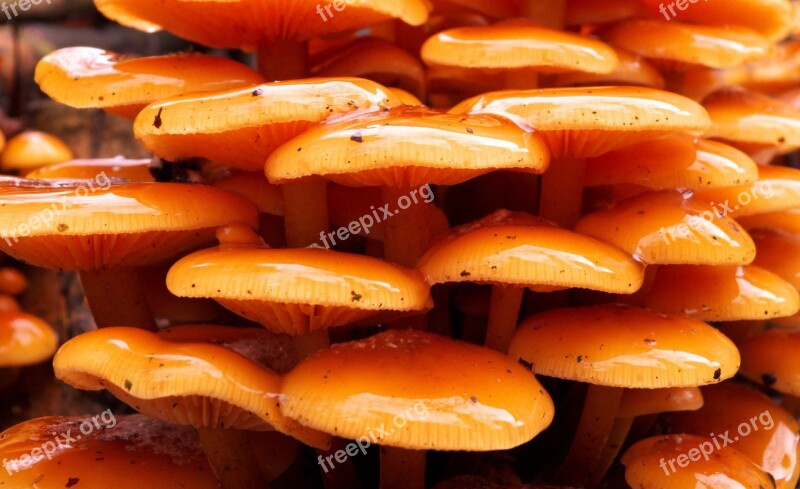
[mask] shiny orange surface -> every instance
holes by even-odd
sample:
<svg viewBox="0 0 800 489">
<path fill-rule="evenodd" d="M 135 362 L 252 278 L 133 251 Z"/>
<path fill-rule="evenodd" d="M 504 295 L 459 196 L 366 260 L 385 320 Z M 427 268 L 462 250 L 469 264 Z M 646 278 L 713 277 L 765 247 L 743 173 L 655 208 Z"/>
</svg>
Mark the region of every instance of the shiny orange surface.
<svg viewBox="0 0 800 489">
<path fill-rule="evenodd" d="M 661 312 L 686 315 L 703 321 L 730 321 L 766 319 L 791 316 L 800 310 L 800 298 L 796 289 L 790 283 L 771 271 L 754 265 L 736 266 L 688 266 L 674 265 L 659 268 L 651 289 L 644 301 L 644 306 Z M 761 249 L 757 255 L 761 257 Z"/>
<path fill-rule="evenodd" d="M 200 447 L 200 443 L 194 430 L 136 415 L 128 416 L 116 415 L 109 410 L 104 412 L 93 421 L 92 416 L 80 417 L 47 417 L 30 420 L 8 429 L 0 435 L 0 457 L 8 463 L 18 462 L 18 472 L 9 466 L 0 472 L 0 485 L 5 489 L 62 489 L 66 487 L 85 489 L 108 487 L 111 483 L 115 489 L 170 488 L 217 489 L 219 485 Z M 38 457 L 31 458 L 32 450 L 38 450 Z M 71 440 L 61 439 L 67 435 Z"/>
<path fill-rule="evenodd" d="M 796 289 L 800 289 L 800 236 L 763 230 L 754 232 L 753 237 L 757 247 L 758 251 L 754 264 L 771 271 L 791 283 Z"/>
<path fill-rule="evenodd" d="M 689 387 L 716 383 L 733 376 L 739 368 L 739 353 L 731 341 L 709 325 L 686 317 L 661 314 L 649 310 L 619 305 L 605 305 L 590 307 L 551 310 L 528 317 L 520 324 L 509 349 L 509 357 L 531 366 L 536 374 L 607 386 L 638 388 Z"/>
<path fill-rule="evenodd" d="M 379 186 L 416 187 L 429 183 L 452 185 L 498 169 L 510 169 L 535 173 L 543 173 L 549 162 L 549 155 L 543 142 L 537 135 L 526 132 L 510 122 L 492 115 L 457 116 L 437 113 L 428 109 L 404 107 L 377 114 L 358 117 L 344 117 L 305 132 L 278 149 L 267 160 L 266 175 L 273 184 L 319 174 L 338 183 L 355 186 Z"/>
<path fill-rule="evenodd" d="M 753 381 L 767 386 L 778 391 L 795 396 L 800 396 L 800 369 L 798 369 L 797 359 L 800 355 L 800 332 L 789 330 L 775 329 L 752 335 L 740 343 L 742 358 L 741 374 Z"/>
<path fill-rule="evenodd" d="M 54 330 L 46 323 L 38 317 L 18 311 L 0 311 L 0 367 L 13 367 L 36 364 L 44 361 L 52 357 L 58 346 L 58 339 Z"/>
<path fill-rule="evenodd" d="M 660 389 L 625 389 L 616 417 L 632 417 L 680 411 L 694 411 L 703 406 L 704 398 L 699 388 L 695 387 L 676 387 Z"/>
<path fill-rule="evenodd" d="M 555 86 L 561 87 L 568 86 L 626 85 L 641 86 L 657 89 L 664 89 L 665 81 L 656 68 L 640 56 L 622 48 L 614 46 L 617 59 L 617 63 L 613 70 L 606 74 L 574 72 L 556 75 Z M 589 0 L 596 6 L 595 0 Z"/>
<path fill-rule="evenodd" d="M 348 8 L 333 10 L 335 15 L 324 21 L 315 11 L 317 5 L 327 6 L 335 4 L 333 0 L 187 0 L 166 3 L 161 0 L 95 0 L 95 6 L 107 17 L 123 25 L 151 32 L 162 28 L 178 36 L 207 46 L 253 50 L 264 41 L 280 39 L 305 40 L 310 38 L 371 25 L 390 18 L 396 18 L 413 25 L 423 24 L 428 17 L 428 3 L 422 0 L 365 0 L 355 4 L 345 4 Z"/>
<path fill-rule="evenodd" d="M 506 69 L 537 68 L 547 72 L 578 71 L 596 73 L 609 73 L 615 68 L 617 58 L 613 48 L 598 40 L 559 30 L 549 29 L 527 21 L 515 20 L 487 26 L 463 27 L 445 30 L 436 34 L 427 40 L 422 47 L 421 56 L 427 65 L 452 66 L 474 69 Z"/>
<path fill-rule="evenodd" d="M 415 449 L 486 451 L 510 448 L 528 441 L 550 424 L 553 416 L 553 402 L 529 371 L 503 355 L 492 350 L 425 332 L 408 330 L 385 332 L 367 339 L 335 345 L 305 360 L 284 378 L 281 408 L 284 414 L 321 431 L 352 439 L 377 434 L 377 444 Z M 376 427 L 386 427 L 386 433 L 377 432 Z"/>
<path fill-rule="evenodd" d="M 0 170 L 25 173 L 46 165 L 67 161 L 73 159 L 73 153 L 63 140 L 53 135 L 39 131 L 27 130 L 9 139 L 0 155 Z"/>
<path fill-rule="evenodd" d="M 149 170 L 151 159 L 127 159 L 119 157 L 118 158 L 73 160 L 44 166 L 28 174 L 26 178 L 37 180 L 60 179 L 70 179 L 91 180 L 105 175 L 110 178 L 116 178 L 128 180 L 135 182 L 150 182 L 155 181 Z"/>
<path fill-rule="evenodd" d="M 169 161 L 195 157 L 201 157 L 250 171 L 262 170 L 267 157 L 280 145 L 319 122 L 336 115 L 357 110 L 365 112 L 377 111 L 400 104 L 400 99 L 388 89 L 374 82 L 356 78 L 310 78 L 308 79 L 254 85 L 247 88 L 171 97 L 153 104 L 142 110 L 135 122 L 134 131 L 137 137 L 148 150 Z"/>
<path fill-rule="evenodd" d="M 323 435 L 303 428 L 281 414 L 279 408 L 281 378 L 274 372 L 232 350 L 196 339 L 192 342 L 165 340 L 162 335 L 136 328 L 122 327 L 109 327 L 85 333 L 66 342 L 58 351 L 53 361 L 56 377 L 76 388 L 95 391 L 105 389 L 135 409 L 147 415 L 173 423 L 208 428 L 230 428 L 264 430 L 270 427 L 315 446 L 326 446 L 327 438 Z M 252 348 L 258 350 L 258 343 L 253 341 Z"/>
<path fill-rule="evenodd" d="M 758 167 L 758 180 L 748 185 L 741 185 L 732 187 L 701 190 L 694 194 L 696 199 L 706 202 L 717 207 L 718 211 L 734 218 L 789 210 L 800 206 L 800 170 L 781 166 L 762 165 Z"/>
<path fill-rule="evenodd" d="M 730 68 L 717 73 L 721 83 L 728 86 L 740 86 L 753 90 L 773 94 L 794 88 L 800 81 L 800 41 L 794 40 L 788 40 L 774 47 L 772 55 L 749 62 L 743 65 Z"/>
<path fill-rule="evenodd" d="M 745 264 L 752 262 L 755 256 L 755 247 L 750 236 L 729 217 L 716 214 L 711 207 L 675 191 L 663 191 L 642 194 L 617 203 L 613 207 L 588 214 L 576 224 L 576 231 L 613 244 L 632 254 L 636 258 L 646 264 L 694 264 L 698 265 Z"/>
<path fill-rule="evenodd" d="M 776 479 L 776 489 L 794 489 L 800 475 L 800 462 L 798 458 L 800 426 L 790 413 L 756 390 L 734 383 L 725 383 L 715 386 L 710 386 L 703 389 L 704 404 L 701 409 L 693 412 L 676 413 L 670 417 L 670 430 L 674 432 L 707 435 L 711 433 L 731 433 L 738 437 L 733 447 L 748 457 Z M 736 435 L 741 423 L 749 423 L 751 432 L 746 436 Z M 758 430 L 753 427 L 753 421 Z"/>
<path fill-rule="evenodd" d="M 658 137 L 591 159 L 587 161 L 585 181 L 587 186 L 606 185 L 630 183 L 657 190 L 666 189 L 683 189 L 698 190 L 707 188 L 726 187 L 754 182 L 758 177 L 758 170 L 754 161 L 744 153 L 728 145 L 703 139 L 695 140 L 689 135 L 678 133 L 667 133 Z"/>
<path fill-rule="evenodd" d="M 640 288 L 645 269 L 622 250 L 571 231 L 545 225 L 514 225 L 510 224 L 482 225 L 468 224 L 452 230 L 423 255 L 418 264 L 418 268 L 430 284 L 450 282 L 472 282 L 522 286 L 543 285 L 554 287 L 572 287 L 631 294 Z"/>
<path fill-rule="evenodd" d="M 638 489 L 706 489 L 713 488 L 762 489 L 774 487 L 771 478 L 752 461 L 733 447 L 727 446 L 717 450 L 711 438 L 695 435 L 681 434 L 652 437 L 642 440 L 631 446 L 622 457 L 621 462 L 625 467 L 625 478 L 629 485 Z M 705 460 L 699 451 L 701 446 L 710 451 L 709 460 Z M 667 464 L 667 469 L 661 468 L 661 462 L 667 463 L 673 459 L 674 472 Z M 676 463 L 680 456 L 685 456 L 683 468 Z M 689 460 L 688 455 L 692 449 L 698 450 L 691 453 L 697 460 Z"/>
<path fill-rule="evenodd" d="M 705 136 L 740 142 L 768 144 L 780 147 L 793 147 L 800 146 L 800 109 L 782 101 L 757 92 L 740 89 L 723 89 L 710 95 L 702 101 L 712 120 L 712 126 Z"/>
<path fill-rule="evenodd" d="M 213 181 L 212 186 L 218 188 L 241 195 L 249 200 L 258 208 L 258 212 L 278 216 L 283 216 L 284 210 L 283 197 L 279 186 L 271 184 L 267 181 L 265 175 L 261 172 L 232 171 L 229 175 Z"/>
<path fill-rule="evenodd" d="M 743 216 L 736 219 L 744 227 L 749 230 L 760 229 L 766 229 L 793 234 L 800 235 L 800 209 L 791 209 L 780 212 L 775 212 L 750 216 Z"/>
<path fill-rule="evenodd" d="M 263 77 L 245 65 L 225 58 L 194 54 L 183 54 L 127 59 L 116 53 L 88 47 L 70 47 L 57 50 L 45 56 L 37 65 L 35 79 L 43 92 L 58 102 L 75 108 L 101 108 L 133 120 L 140 110 L 150 103 L 171 96 L 185 93 L 220 90 L 252 85 L 264 82 Z"/>
<path fill-rule="evenodd" d="M 605 0 L 601 2 L 594 0 L 566 0 L 566 6 L 565 23 L 569 26 L 574 26 L 588 24 L 602 24 L 624 20 L 630 18 L 642 17 L 646 15 L 646 11 L 639 1 L 621 0 Z"/>
<path fill-rule="evenodd" d="M 720 27 L 685 24 L 678 21 L 664 22 L 660 20 L 637 20 L 619 24 L 601 33 L 603 39 L 639 54 L 649 59 L 676 63 L 671 67 L 680 69 L 689 66 L 702 66 L 714 68 L 724 68 L 736 65 L 768 54 L 770 46 L 769 41 L 757 33 L 747 28 L 730 26 Z"/>
</svg>

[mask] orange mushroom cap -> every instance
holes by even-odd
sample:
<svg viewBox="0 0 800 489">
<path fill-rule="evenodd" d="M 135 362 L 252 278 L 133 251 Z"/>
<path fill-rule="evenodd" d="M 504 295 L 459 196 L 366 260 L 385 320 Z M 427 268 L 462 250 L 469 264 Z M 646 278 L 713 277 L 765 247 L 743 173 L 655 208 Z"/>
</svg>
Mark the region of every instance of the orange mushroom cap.
<svg viewBox="0 0 800 489">
<path fill-rule="evenodd" d="M 259 212 L 276 216 L 284 216 L 284 207 L 283 198 L 279 186 L 270 184 L 262 172 L 231 171 L 231 173 L 214 181 L 211 186 L 239 194 L 245 197 L 249 200 L 258 208 Z"/>
<path fill-rule="evenodd" d="M 792 285 L 778 275 L 768 270 L 754 265 L 736 266 L 707 266 L 673 265 L 659 268 L 650 290 L 644 302 L 644 306 L 660 312 L 684 315 L 705 321 L 728 321 L 755 320 L 791 316 L 800 311 L 800 295 Z"/>
<path fill-rule="evenodd" d="M 728 445 L 716 450 L 712 438 L 687 434 L 678 434 L 653 437 L 642 440 L 631 446 L 620 459 L 625 468 L 625 478 L 630 486 L 639 488 L 678 489 L 705 487 L 725 487 L 747 489 L 762 489 L 774 487 L 774 481 L 746 456 Z M 709 456 L 703 459 L 701 447 L 709 452 Z M 665 465 L 672 461 L 672 466 Z"/>
<path fill-rule="evenodd" d="M 47 165 L 29 173 L 25 178 L 36 180 L 60 180 L 64 179 L 83 180 L 92 180 L 104 174 L 109 178 L 128 180 L 134 182 L 153 182 L 154 178 L 149 170 L 151 159 L 138 159 L 132 160 L 121 157 L 102 159 L 80 159 Z"/>
<path fill-rule="evenodd" d="M 695 199 L 710 203 L 714 207 L 717 213 L 736 218 L 746 216 L 764 214 L 789 210 L 800 206 L 800 170 L 786 167 L 762 165 L 758 167 L 758 180 L 750 184 L 723 188 L 700 190 L 694 194 Z"/>
<path fill-rule="evenodd" d="M 69 147 L 60 138 L 44 132 L 28 130 L 17 135 L 8 140 L 0 156 L 0 170 L 7 172 L 12 171 L 25 173 L 46 165 L 63 162 L 73 159 L 73 154 Z"/>
<path fill-rule="evenodd" d="M 742 359 L 741 374 L 751 380 L 781 392 L 795 396 L 800 396 L 800 371 L 796 361 L 800 352 L 800 332 L 796 331 L 780 329 L 773 329 L 754 334 L 739 343 Z"/>
<path fill-rule="evenodd" d="M 356 439 L 370 436 L 369 427 L 387 427 L 389 435 L 377 433 L 377 444 L 413 449 L 484 451 L 506 449 L 527 442 L 550 424 L 554 413 L 552 401 L 533 376 L 521 366 L 496 351 L 420 331 L 387 331 L 367 339 L 335 345 L 308 358 L 285 376 L 281 408 L 286 415 L 308 426 L 342 437 Z"/>
<path fill-rule="evenodd" d="M 282 144 L 316 124 L 334 115 L 352 111 L 377 111 L 400 104 L 400 99 L 388 89 L 374 82 L 355 78 L 311 78 L 302 80 L 270 83 L 241 89 L 225 90 L 211 93 L 191 94 L 168 98 L 150 105 L 141 111 L 134 124 L 135 135 L 148 150 L 169 161 L 195 157 L 201 157 L 246 170 L 261 170 L 269 154 Z"/>
<path fill-rule="evenodd" d="M 737 221 L 748 230 L 765 229 L 792 234 L 800 235 L 800 209 L 795 208 L 782 211 L 761 214 L 750 216 L 742 216 L 737 218 Z"/>
<path fill-rule="evenodd" d="M 238 330 L 238 337 L 227 337 L 231 332 L 220 333 L 221 345 L 213 344 L 205 340 L 209 327 L 183 326 L 181 334 L 153 333 L 136 328 L 110 327 L 85 333 L 66 342 L 58 351 L 53 361 L 56 377 L 75 388 L 94 391 L 106 389 L 116 397 L 144 414 L 173 423 L 205 428 L 226 428 L 252 430 L 266 430 L 273 428 L 313 446 L 326 447 L 329 441 L 326 435 L 307 429 L 280 413 L 281 377 L 260 362 L 268 362 L 272 357 L 274 345 L 268 332 L 261 329 Z"/>
<path fill-rule="evenodd" d="M 594 0 L 566 0 L 565 23 L 568 26 L 578 26 L 599 24 L 603 24 L 620 21 L 631 18 L 637 18 L 645 16 L 647 12 L 643 7 L 640 1 L 636 0 L 605 0 L 601 2 Z"/>
<path fill-rule="evenodd" d="M 355 117 L 348 117 L 319 126 L 304 133 L 277 149 L 268 159 L 265 171 L 271 183 L 280 183 L 314 175 L 320 175 L 341 184 L 353 186 L 377 186 L 416 187 L 429 183 L 452 185 L 498 169 L 511 169 L 539 174 L 547 168 L 549 157 L 546 147 L 538 136 L 524 131 L 509 121 L 491 115 L 459 116 L 437 113 L 422 107 L 401 107 L 386 112 Z"/>
<path fill-rule="evenodd" d="M 531 316 L 522 321 L 510 345 L 509 356 L 531 367 L 536 374 L 606 386 L 640 388 L 688 387 L 716 383 L 733 376 L 739 368 L 739 353 L 731 341 L 711 326 L 696 320 L 680 316 L 661 314 L 649 310 L 620 305 L 604 305 L 591 307 L 552 310 Z"/>
<path fill-rule="evenodd" d="M 625 389 L 617 413 L 617 418 L 643 416 L 663 413 L 665 412 L 694 411 L 701 408 L 704 404 L 704 398 L 699 388 L 695 387 L 673 387 L 660 389 Z"/>
<path fill-rule="evenodd" d="M 665 85 L 664 79 L 657 69 L 648 62 L 644 58 L 629 51 L 612 45 L 617 57 L 617 63 L 613 70 L 607 74 L 579 72 L 570 72 L 559 74 L 555 77 L 554 86 L 559 87 L 574 86 L 623 85 L 641 86 L 657 89 L 663 89 Z M 630 3 L 635 3 L 630 0 L 626 0 Z"/>
<path fill-rule="evenodd" d="M 52 357 L 58 346 L 58 339 L 56 334 L 50 326 L 38 317 L 18 311 L 0 311 L 0 367 L 16 367 L 40 363 Z"/>
<path fill-rule="evenodd" d="M 57 50 L 45 56 L 37 65 L 34 79 L 45 93 L 58 102 L 76 108 L 101 108 L 111 113 L 133 120 L 143 108 L 154 101 L 185 93 L 221 90 L 253 85 L 264 82 L 263 77 L 245 65 L 226 58 L 194 54 L 183 54 L 127 59 L 118 54 L 94 48 L 80 47 L 70 47 Z"/>
<path fill-rule="evenodd" d="M 753 262 L 756 250 L 751 237 L 730 218 L 724 215 L 720 216 L 707 205 L 675 191 L 663 191 L 642 194 L 622 201 L 607 209 L 597 211 L 583 217 L 575 227 L 575 231 L 613 244 L 632 254 L 636 258 L 646 264 L 653 264 L 738 265 Z"/>
<path fill-rule="evenodd" d="M 710 122 L 704 109 L 696 103 L 682 96 L 663 91 L 641 87 L 586 87 L 492 92 L 466 100 L 449 111 L 453 114 L 494 114 L 507 117 L 523 127 L 533 129 L 544 138 L 553 157 L 593 157 L 654 136 L 652 132 L 671 131 L 704 131 Z"/>
</svg>

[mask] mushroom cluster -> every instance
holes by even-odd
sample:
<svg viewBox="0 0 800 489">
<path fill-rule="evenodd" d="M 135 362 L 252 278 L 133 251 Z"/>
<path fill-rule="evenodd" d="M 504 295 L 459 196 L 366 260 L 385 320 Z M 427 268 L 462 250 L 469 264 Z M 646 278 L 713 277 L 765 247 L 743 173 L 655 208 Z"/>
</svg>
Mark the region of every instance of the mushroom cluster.
<svg viewBox="0 0 800 489">
<path fill-rule="evenodd" d="M 565 487 L 794 489 L 800 478 L 800 188 L 800 91 L 797 5 L 789 0 L 662 1 L 650 0 L 94 0 L 102 15 L 146 33 L 162 29 L 204 46 L 254 52 L 258 70 L 226 58 L 190 53 L 134 58 L 87 47 L 62 48 L 41 59 L 35 75 L 43 93 L 75 109 L 99 109 L 132 120 L 135 135 L 153 160 L 53 158 L 50 165 L 0 180 L 0 251 L 30 265 L 79 274 L 97 328 L 67 340 L 53 357 L 55 377 L 78 390 L 105 391 L 138 414 L 91 429 L 79 443 L 43 453 L 50 432 L 84 428 L 81 418 L 40 418 L 0 433 L 0 460 L 12 459 L 14 469 L 0 472 L 0 487 L 126 487 L 133 480 L 162 487 L 451 489 Z M 141 476 L 123 467 L 126 459 L 143 466 Z"/>
</svg>

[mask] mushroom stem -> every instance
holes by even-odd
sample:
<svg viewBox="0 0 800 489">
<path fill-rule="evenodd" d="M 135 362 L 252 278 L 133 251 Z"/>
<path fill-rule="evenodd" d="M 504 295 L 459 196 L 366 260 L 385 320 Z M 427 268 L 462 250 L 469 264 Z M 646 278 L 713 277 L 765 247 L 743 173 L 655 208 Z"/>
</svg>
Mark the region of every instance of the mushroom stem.
<svg viewBox="0 0 800 489">
<path fill-rule="evenodd" d="M 260 44 L 257 51 L 257 61 L 259 70 L 268 82 L 306 78 L 308 71 L 308 42 L 284 41 L 271 41 Z"/>
<path fill-rule="evenodd" d="M 566 6 L 566 0 L 524 0 L 521 13 L 525 17 L 541 25 L 553 28 L 559 29 L 563 28 L 565 24 Z"/>
<path fill-rule="evenodd" d="M 517 89 L 521 90 L 538 88 L 539 79 L 538 78 L 538 72 L 532 69 L 528 70 L 520 69 L 510 70 L 504 75 L 505 81 L 505 89 Z"/>
<path fill-rule="evenodd" d="M 591 489 L 597 486 L 603 478 L 613 463 L 620 451 L 630 431 L 635 418 L 629 417 L 616 418 L 613 425 L 606 444 L 599 455 L 595 464 L 588 469 L 586 480 L 586 488 Z"/>
<path fill-rule="evenodd" d="M 308 334 L 293 337 L 293 343 L 298 355 L 298 361 L 302 360 L 309 356 L 330 346 L 330 340 L 328 331 L 325 328 Z"/>
<path fill-rule="evenodd" d="M 569 229 L 573 227 L 580 217 L 582 208 L 582 199 L 585 170 L 585 160 L 576 158 L 560 158 L 552 161 L 550 166 L 542 176 L 540 208 L 540 216 L 554 222 L 560 226 Z"/>
<path fill-rule="evenodd" d="M 328 241 L 322 241 L 322 237 L 328 232 L 329 226 L 327 203 L 327 181 L 321 177 L 311 177 L 288 183 L 281 186 L 284 203 L 286 239 L 288 247 L 293 248 L 305 247 L 314 244 L 322 246 Z"/>
<path fill-rule="evenodd" d="M 383 187 L 382 192 L 383 201 L 386 205 L 392 216 L 383 216 L 385 229 L 384 252 L 387 260 L 406 267 L 415 267 L 419 258 L 427 249 L 430 243 L 430 231 L 424 206 L 427 205 L 419 194 L 418 189 L 405 188 Z"/>
<path fill-rule="evenodd" d="M 124 326 L 137 327 L 154 331 L 158 330 L 143 289 L 140 283 L 138 270 L 130 267 L 99 270 L 81 271 L 80 276 L 85 295 L 98 328 L 113 326 Z"/>
<path fill-rule="evenodd" d="M 492 291 L 485 345 L 502 353 L 507 353 L 512 338 L 516 329 L 525 288 L 521 287 L 494 285 Z"/>
<path fill-rule="evenodd" d="M 411 450 L 385 446 L 381 446 L 380 457 L 381 475 L 380 489 L 425 489 L 426 452 L 422 450 Z"/>
<path fill-rule="evenodd" d="M 569 486 L 584 487 L 601 452 L 606 445 L 613 427 L 624 389 L 615 387 L 598 386 L 589 384 L 582 413 L 574 439 L 567 455 L 555 477 L 556 481 L 560 484 Z"/>
<path fill-rule="evenodd" d="M 234 429 L 198 428 L 197 430 L 202 447 L 211 466 L 220 483 L 222 489 L 253 489 L 268 488 L 268 484 L 264 479 L 259 466 L 253 455 L 248 431 Z"/>
</svg>

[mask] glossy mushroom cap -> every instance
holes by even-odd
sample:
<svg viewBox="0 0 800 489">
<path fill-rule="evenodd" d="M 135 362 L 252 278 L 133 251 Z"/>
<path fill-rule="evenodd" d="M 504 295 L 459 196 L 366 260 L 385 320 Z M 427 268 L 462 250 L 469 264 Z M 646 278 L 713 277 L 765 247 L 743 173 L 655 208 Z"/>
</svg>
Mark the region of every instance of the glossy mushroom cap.
<svg viewBox="0 0 800 489">
<path fill-rule="evenodd" d="M 728 216 L 720 216 L 709 206 L 676 191 L 663 191 L 643 194 L 616 203 L 612 207 L 594 212 L 583 217 L 575 226 L 576 231 L 615 245 L 631 254 L 645 264 L 698 264 L 719 265 L 723 264 L 738 265 L 753 262 L 756 250 L 751 237 Z"/>
<path fill-rule="evenodd" d="M 58 137 L 44 132 L 28 130 L 21 133 L 8 140 L 0 156 L 0 170 L 7 172 L 13 172 L 26 173 L 46 165 L 63 162 L 73 159 L 73 154 L 69 147 Z"/>
<path fill-rule="evenodd" d="M 141 111 L 135 122 L 134 129 L 136 136 L 148 150 L 169 162 L 198 156 L 249 171 L 262 170 L 269 154 L 282 144 L 318 123 L 332 116 L 356 110 L 366 112 L 377 111 L 401 104 L 400 99 L 385 87 L 369 80 L 354 78 L 311 78 L 300 80 L 254 85 L 246 88 L 177 96 L 155 102 Z"/>
<path fill-rule="evenodd" d="M 18 259 L 42 267 L 63 270 L 91 270 L 121 265 L 134 266 L 155 263 L 212 240 L 216 227 L 233 221 L 255 226 L 257 222 L 257 211 L 250 203 L 240 196 L 202 185 L 157 183 L 115 183 L 102 174 L 89 181 L 71 180 L 48 182 L 8 178 L 0 182 L 0 203 L 6 211 L 0 214 L 0 249 Z"/>
<path fill-rule="evenodd" d="M 94 391 L 106 389 L 116 397 L 143 414 L 177 424 L 185 424 L 200 428 L 226 428 L 263 431 L 273 428 L 313 446 L 324 447 L 329 442 L 325 435 L 307 429 L 280 414 L 281 377 L 262 363 L 281 355 L 268 332 L 260 329 L 237 330 L 238 337 L 228 337 L 229 332 L 220 332 L 219 346 L 205 339 L 209 333 L 207 326 L 196 327 L 186 326 L 194 329 L 177 334 L 148 332 L 137 328 L 111 327 L 85 333 L 68 341 L 60 348 L 53 361 L 56 377 L 75 388 Z"/>
<path fill-rule="evenodd" d="M 792 284 L 796 289 L 800 290 L 800 237 L 792 234 L 783 233 L 764 230 L 757 230 L 753 235 L 758 251 L 754 264 L 772 272 Z"/>
<path fill-rule="evenodd" d="M 800 206 L 800 170 L 781 166 L 761 165 L 758 169 L 758 180 L 750 184 L 731 187 L 700 190 L 694 194 L 696 199 L 706 202 L 717 208 L 717 213 L 736 218 L 746 216 L 771 213 L 794 209 Z"/>
<path fill-rule="evenodd" d="M 704 398 L 699 388 L 695 387 L 673 387 L 660 389 L 626 389 L 620 402 L 617 417 L 634 417 L 658 414 L 667 412 L 694 411 L 701 408 L 704 404 Z"/>
<path fill-rule="evenodd" d="M 532 368 L 536 374 L 613 387 L 648 388 L 685 387 L 717 383 L 734 375 L 739 367 L 739 353 L 731 341 L 709 325 L 686 317 L 660 314 L 648 310 L 619 305 L 605 305 L 590 307 L 553 310 L 527 317 L 520 325 L 510 345 L 509 356 Z"/>
<path fill-rule="evenodd" d="M 734 266 L 706 266 L 672 265 L 659 268 L 643 305 L 656 311 L 674 314 L 682 314 L 703 321 L 725 321 L 758 320 L 791 316 L 800 311 L 800 296 L 794 286 L 771 271 L 754 265 Z M 758 257 L 763 252 L 759 249 Z"/>
<path fill-rule="evenodd" d="M 218 489 L 219 485 L 202 451 L 196 432 L 191 429 L 137 415 L 126 416 L 116 415 L 109 409 L 95 416 L 77 417 L 47 417 L 30 420 L 7 429 L 0 436 L 0 456 L 6 464 L 5 470 L 0 471 L 0 486 L 11 489 L 16 488 L 62 489 L 72 487 L 80 489 L 103 489 L 112 484 L 115 489 L 168 488 Z"/>
<path fill-rule="evenodd" d="M 692 412 L 676 413 L 669 417 L 669 427 L 672 432 L 706 435 L 710 433 L 727 433 L 736 434 L 744 422 L 750 426 L 746 428 L 742 427 L 742 432 L 749 432 L 748 436 L 733 435 L 738 437 L 733 447 L 756 463 L 761 469 L 770 474 L 776 480 L 776 489 L 794 489 L 800 475 L 800 463 L 798 452 L 798 444 L 800 427 L 791 414 L 758 391 L 740 384 L 728 382 L 722 384 L 703 388 L 703 397 L 705 402 L 700 409 Z"/>
<path fill-rule="evenodd" d="M 56 334 L 50 326 L 38 317 L 15 310 L 0 311 L 0 368 L 7 367 L 15 367 L 38 364 L 52 357 L 58 346 L 58 339 Z"/>
<path fill-rule="evenodd" d="M 420 331 L 387 331 L 367 339 L 334 345 L 303 361 L 284 378 L 281 408 L 286 415 L 310 427 L 346 438 L 372 437 L 372 443 L 411 449 L 483 451 L 507 449 L 527 442 L 550 424 L 554 413 L 552 401 L 530 372 L 501 354 L 485 348 Z M 369 433 L 364 427 L 385 427 L 386 433 Z"/>
<path fill-rule="evenodd" d="M 529 90 L 508 90 L 487 93 L 464 101 L 450 110 L 450 114 L 495 114 L 511 119 L 522 127 L 533 129 L 544 138 L 553 157 L 593 157 L 652 137 L 654 132 L 669 131 L 704 131 L 710 122 L 704 109 L 698 104 L 684 97 L 669 92 L 641 87 L 582 87 Z"/>
<path fill-rule="evenodd" d="M 167 286 L 172 293 L 181 297 L 212 298 L 235 313 L 260 323 L 272 331 L 297 335 L 335 326 L 342 326 L 355 321 L 397 313 L 420 314 L 433 307 L 429 287 L 418 272 L 406 269 L 375 258 L 323 249 L 308 248 L 294 249 L 268 249 L 258 243 L 258 239 L 252 232 L 230 228 L 219 233 L 221 246 L 197 252 L 183 258 L 174 264 L 167 276 Z"/>
<path fill-rule="evenodd" d="M 717 450 L 711 437 L 685 434 L 677 434 L 647 438 L 632 445 L 621 458 L 621 462 L 625 467 L 625 478 L 630 486 L 639 488 L 682 489 L 693 487 L 724 487 L 748 489 L 762 489 L 775 487 L 772 479 L 752 461 L 733 447 L 725 446 Z M 709 453 L 707 459 L 702 456 L 701 447 Z M 667 465 L 672 460 L 672 466 Z"/>
<path fill-rule="evenodd" d="M 438 113 L 425 108 L 402 107 L 386 112 L 358 117 L 346 117 L 341 120 L 323 124 L 302 134 L 275 151 L 267 161 L 266 174 L 271 183 L 280 183 L 314 175 L 320 175 L 341 184 L 353 186 L 376 186 L 417 187 L 429 183 L 452 185 L 498 169 L 507 169 L 535 173 L 543 173 L 549 162 L 549 155 L 543 142 L 538 136 L 522 130 L 511 122 L 492 115 L 458 116 Z"/>
<path fill-rule="evenodd" d="M 70 47 L 57 50 L 47 55 L 37 64 L 35 79 L 42 91 L 58 102 L 76 108 L 99 108 L 132 120 L 147 104 L 172 96 L 187 93 L 229 89 L 263 83 L 263 77 L 245 65 L 225 58 L 194 54 L 183 54 L 127 59 L 119 54 L 94 48 L 80 47 Z"/>
<path fill-rule="evenodd" d="M 773 329 L 749 336 L 739 344 L 742 356 L 742 363 L 741 374 L 752 381 L 766 386 L 777 391 L 795 396 L 800 396 L 800 373 L 796 360 L 800 354 L 800 332 L 789 330 Z"/>
<path fill-rule="evenodd" d="M 544 223 L 531 225 L 509 222 L 493 222 L 497 214 L 451 230 L 420 258 L 418 268 L 430 284 L 450 282 L 475 282 L 502 285 L 586 288 L 608 292 L 633 293 L 642 285 L 644 268 L 623 251 L 589 237 Z"/>
<path fill-rule="evenodd" d="M 617 57 L 617 64 L 611 72 L 605 74 L 599 73 L 571 72 L 560 74 L 555 77 L 554 87 L 578 86 L 623 85 L 640 86 L 664 90 L 665 80 L 658 70 L 642 57 L 620 47 L 612 46 Z"/>
<path fill-rule="evenodd" d="M 64 179 L 79 180 L 92 180 L 103 174 L 112 179 L 121 179 L 136 182 L 153 182 L 154 178 L 149 170 L 151 159 L 126 159 L 122 157 L 115 158 L 74 160 L 48 165 L 27 174 L 25 178 L 36 180 L 60 180 Z"/>
</svg>

